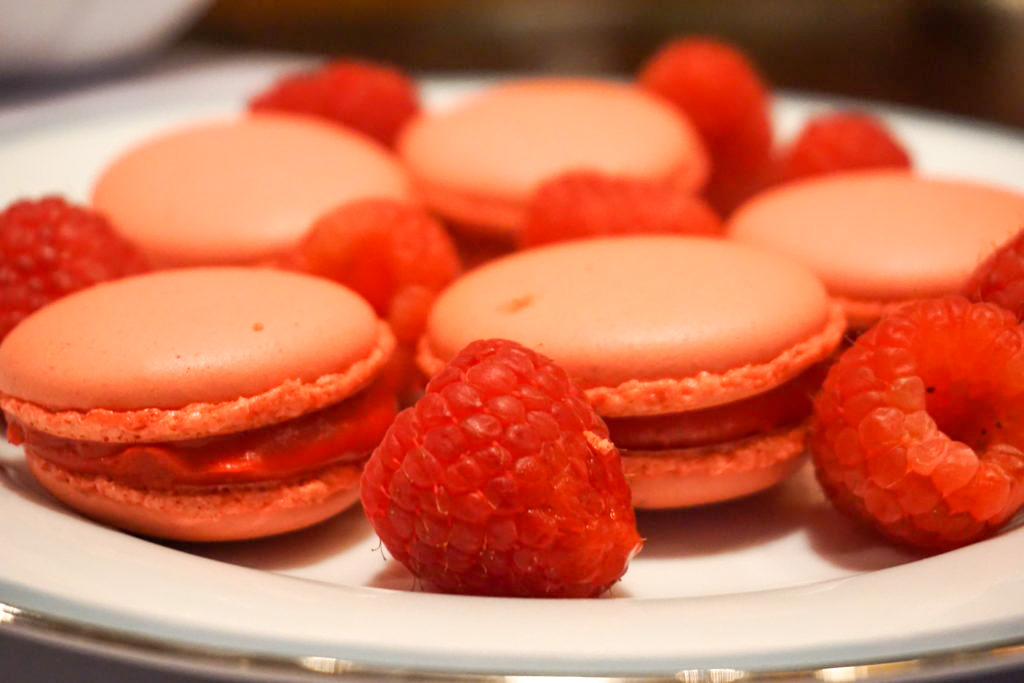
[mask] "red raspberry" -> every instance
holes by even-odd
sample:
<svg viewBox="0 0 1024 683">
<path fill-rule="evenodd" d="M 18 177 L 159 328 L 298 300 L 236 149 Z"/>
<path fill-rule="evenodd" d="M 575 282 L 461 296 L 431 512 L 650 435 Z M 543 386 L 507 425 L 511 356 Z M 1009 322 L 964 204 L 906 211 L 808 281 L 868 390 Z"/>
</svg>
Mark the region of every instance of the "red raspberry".
<svg viewBox="0 0 1024 683">
<path fill-rule="evenodd" d="M 103 215 L 67 202 L 62 198 L 53 196 L 35 200 L 20 200 L 8 206 L 0 215 L 0 340 L 22 319 L 47 303 L 96 283 L 144 271 L 146 267 L 144 260 L 132 245 L 116 233 Z"/>
<path fill-rule="evenodd" d="M 716 149 L 726 142 L 737 130 L 745 127 L 749 120 L 764 112 L 767 95 L 765 86 L 753 65 L 738 48 L 716 39 L 701 37 L 688 37 L 672 42 L 660 49 L 641 69 L 638 79 L 642 86 L 669 100 L 685 113 L 711 148 Z"/>
<path fill-rule="evenodd" d="M 753 116 L 746 124 L 739 127 L 731 138 L 720 145 L 714 153 L 712 174 L 704 193 L 710 203 L 724 214 L 728 214 L 748 198 L 770 184 L 776 161 L 773 151 L 773 133 L 771 123 L 766 116 Z"/>
<path fill-rule="evenodd" d="M 337 122 L 360 131 L 378 140 L 387 146 L 392 146 L 399 129 L 421 109 L 416 85 L 406 74 L 390 66 L 355 60 L 337 60 L 312 71 L 286 75 L 280 79 L 267 90 L 255 96 L 248 104 L 251 111 L 282 111 L 312 115 Z"/>
<path fill-rule="evenodd" d="M 778 175 L 781 182 L 826 174 L 839 171 L 875 168 L 911 168 L 911 161 L 907 152 L 879 120 L 868 114 L 856 112 L 838 112 L 815 117 L 808 121 L 796 139 L 779 161 Z"/>
<path fill-rule="evenodd" d="M 705 192 L 716 210 L 727 213 L 747 196 L 758 189 L 767 177 L 772 159 L 772 131 L 768 88 L 749 59 L 737 48 L 715 39 L 693 37 L 675 40 L 657 52 L 641 69 L 637 80 L 641 86 L 669 101 L 695 125 L 712 158 L 712 173 Z"/>
<path fill-rule="evenodd" d="M 1015 513 L 1024 501 L 1024 342 L 1024 333 L 1011 314 L 995 305 L 951 297 L 908 303 L 863 334 L 830 370 L 813 412 L 811 447 L 819 481 L 834 503 L 842 510 L 870 523 L 890 538 L 917 547 L 942 550 L 965 544 L 992 534 Z"/>
<path fill-rule="evenodd" d="M 563 174 L 541 184 L 531 198 L 520 241 L 526 247 L 572 239 L 631 233 L 669 233 L 715 235 L 722 231 L 721 221 L 712 209 L 701 199 L 669 183 L 619 177 L 584 171 Z"/>
<path fill-rule="evenodd" d="M 459 274 L 460 264 L 452 239 L 439 222 L 419 208 L 392 199 L 363 199 L 347 203 L 320 217 L 293 251 L 284 257 L 282 265 L 338 281 L 360 293 L 391 326 L 400 342 L 414 343 L 422 331 L 426 316 L 436 294 Z"/>
<path fill-rule="evenodd" d="M 282 258 L 280 266 L 310 273 L 334 280 L 361 294 L 390 325 L 399 343 L 387 375 L 403 399 L 414 396 L 422 389 L 425 379 L 416 367 L 413 358 L 413 348 L 424 328 L 429 311 L 437 294 L 460 273 L 460 262 L 453 242 L 442 225 L 419 208 L 390 199 L 365 199 L 347 203 L 319 218 L 296 248 Z"/>
<path fill-rule="evenodd" d="M 365 512 L 389 551 L 417 576 L 446 592 L 527 597 L 590 597 L 599 595 L 622 576 L 631 557 L 642 547 L 618 452 L 608 439 L 607 428 L 563 370 L 544 357 L 509 340 L 482 340 L 469 344 L 430 383 L 418 404 L 401 412 L 366 465 L 361 491 Z"/>
<path fill-rule="evenodd" d="M 1013 312 L 1019 320 L 1024 320 L 1024 229 L 991 254 L 975 269 L 964 289 L 964 294 L 973 301 L 988 301 L 999 305 Z"/>
</svg>

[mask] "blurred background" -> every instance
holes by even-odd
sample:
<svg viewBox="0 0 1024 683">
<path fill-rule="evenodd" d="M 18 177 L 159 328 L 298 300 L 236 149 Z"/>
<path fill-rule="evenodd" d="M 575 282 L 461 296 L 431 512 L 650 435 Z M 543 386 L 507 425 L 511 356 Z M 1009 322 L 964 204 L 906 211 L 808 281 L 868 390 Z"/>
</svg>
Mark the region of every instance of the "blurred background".
<svg viewBox="0 0 1024 683">
<path fill-rule="evenodd" d="M 1024 0 L 431 0 L 150 0 L 142 4 L 123 0 L 0 0 L 0 94 L 39 90 L 39 73 L 60 79 L 107 78 L 176 54 L 249 50 L 360 56 L 391 62 L 420 75 L 509 71 L 630 74 L 660 45 L 672 37 L 690 33 L 712 34 L 732 41 L 749 53 L 769 80 L 778 87 L 887 100 L 1024 127 Z M 37 36 L 41 18 L 25 16 L 29 11 L 76 30 Z M 91 29 L 92 53 L 86 49 Z"/>
<path fill-rule="evenodd" d="M 385 60 L 418 72 L 524 71 L 631 74 L 660 44 L 681 33 L 706 33 L 732 40 L 748 52 L 775 86 L 888 100 L 1024 126 L 1024 0 L 858 0 L 845 2 L 816 0 L 389 0 L 218 0 L 184 38 L 224 46 L 359 55 Z"/>
</svg>

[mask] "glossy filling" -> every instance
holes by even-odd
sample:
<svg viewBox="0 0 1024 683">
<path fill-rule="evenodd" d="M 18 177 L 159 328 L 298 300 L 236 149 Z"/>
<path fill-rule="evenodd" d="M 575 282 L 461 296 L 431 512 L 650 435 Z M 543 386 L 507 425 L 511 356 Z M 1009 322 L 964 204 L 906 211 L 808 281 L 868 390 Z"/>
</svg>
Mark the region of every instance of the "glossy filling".
<svg viewBox="0 0 1024 683">
<path fill-rule="evenodd" d="M 206 487 L 281 481 L 312 473 L 329 465 L 345 462 L 359 462 L 366 459 L 379 442 L 397 412 L 394 395 L 379 383 L 350 398 L 328 407 L 285 422 L 233 434 L 180 441 L 134 444 L 81 441 L 57 437 L 29 428 L 14 420 L 9 423 L 7 433 L 11 443 L 24 445 L 25 451 L 78 475 L 102 476 L 131 487 L 151 489 L 180 489 L 184 487 Z"/>
<path fill-rule="evenodd" d="M 820 387 L 828 368 L 829 362 L 822 362 L 814 365 L 793 379 L 769 391 L 735 402 L 697 410 L 652 416 L 605 418 L 613 442 L 627 455 L 629 450 L 650 451 L 680 449 L 724 443 L 800 422 L 810 413 L 813 397 Z"/>
</svg>

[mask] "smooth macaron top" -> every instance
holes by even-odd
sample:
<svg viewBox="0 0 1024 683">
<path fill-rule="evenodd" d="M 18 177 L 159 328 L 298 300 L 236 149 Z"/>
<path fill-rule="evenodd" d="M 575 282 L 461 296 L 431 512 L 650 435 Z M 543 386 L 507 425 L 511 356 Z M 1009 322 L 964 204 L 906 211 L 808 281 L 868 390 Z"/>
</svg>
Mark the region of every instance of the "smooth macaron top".
<svg viewBox="0 0 1024 683">
<path fill-rule="evenodd" d="M 771 388 L 828 354 L 837 345 L 844 324 L 819 280 L 807 268 L 771 253 L 723 240 L 670 236 L 638 236 L 570 242 L 518 253 L 480 267 L 455 282 L 439 296 L 430 315 L 419 352 L 421 367 L 433 373 L 471 340 L 496 337 L 516 340 L 550 357 L 578 381 L 603 415 L 649 414 L 689 409 L 728 402 Z"/>
<path fill-rule="evenodd" d="M 130 432 L 135 428 L 152 436 L 151 422 L 163 422 L 164 436 L 229 431 L 275 422 L 346 397 L 370 381 L 389 354 L 393 342 L 386 327 L 362 298 L 338 284 L 311 276 L 268 269 L 213 267 L 162 271 L 98 285 L 54 302 L 23 321 L 0 343 L 0 392 L 3 408 L 41 427 L 56 425 L 56 433 L 85 433 L 59 424 L 78 422 L 82 412 Z M 102 411 L 124 413 L 117 419 Z"/>
<path fill-rule="evenodd" d="M 255 114 L 231 120 L 210 121 L 179 128 L 149 139 L 118 156 L 104 169 L 93 190 L 93 206 L 107 215 L 118 230 L 135 243 L 155 265 L 201 265 L 258 262 L 295 243 L 320 215 L 346 201 L 364 197 L 408 199 L 412 196 L 406 173 L 386 149 L 358 133 L 308 117 L 279 114 Z"/>
<path fill-rule="evenodd" d="M 905 172 L 879 171 L 840 174 L 786 185 L 754 197 L 738 210 L 728 225 L 729 237 L 781 252 L 806 264 L 820 276 L 833 295 L 853 300 L 889 302 L 957 292 L 980 261 L 1024 226 L 1024 194 L 969 182 L 923 177 Z"/>
<path fill-rule="evenodd" d="M 513 81 L 475 95 L 444 111 L 423 113 L 405 128 L 397 149 L 426 201 L 447 217 L 474 225 L 497 220 L 496 230 L 511 230 L 515 219 L 537 184 L 566 171 L 591 170 L 644 178 L 676 178 L 680 183 L 697 190 L 708 173 L 708 161 L 700 141 L 692 126 L 669 106 L 632 85 L 597 80 L 552 78 Z"/>
</svg>

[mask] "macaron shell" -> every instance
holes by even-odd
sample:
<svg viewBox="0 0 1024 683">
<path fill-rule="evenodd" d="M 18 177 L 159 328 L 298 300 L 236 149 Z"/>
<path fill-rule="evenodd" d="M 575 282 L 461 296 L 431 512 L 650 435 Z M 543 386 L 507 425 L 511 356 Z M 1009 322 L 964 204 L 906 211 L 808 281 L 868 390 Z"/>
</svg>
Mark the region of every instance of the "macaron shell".
<svg viewBox="0 0 1024 683">
<path fill-rule="evenodd" d="M 55 302 L 27 318 L 0 343 L 0 405 L 33 428 L 69 438 L 118 441 L 177 439 L 238 431 L 287 419 L 345 398 L 372 381 L 391 354 L 395 340 L 362 297 L 325 279 L 277 270 L 222 267 L 163 271 L 98 285 Z"/>
<path fill-rule="evenodd" d="M 830 303 L 821 283 L 808 269 L 772 254 L 725 240 L 672 236 L 636 236 L 572 242 L 521 252 L 485 265 L 459 279 L 439 296 L 429 317 L 418 359 L 425 372 L 432 375 L 470 341 L 483 338 L 511 338 L 555 360 L 575 379 L 602 415 L 657 414 L 729 402 L 774 387 L 828 354 L 838 343 L 846 324 L 839 310 Z"/>
<path fill-rule="evenodd" d="M 715 446 L 659 451 L 622 451 L 623 472 L 630 486 L 634 508 L 655 509 L 689 507 L 735 499 L 765 490 L 779 483 L 794 473 L 804 461 L 806 434 L 806 424 Z"/>
<path fill-rule="evenodd" d="M 182 492 L 136 489 L 119 484 L 106 478 L 75 475 L 51 463 L 28 454 L 27 459 L 31 472 L 43 486 L 62 502 L 87 516 L 118 528 L 147 536 L 186 541 L 228 541 L 264 537 L 303 528 L 324 520 L 351 506 L 358 500 L 361 466 L 348 463 L 331 466 L 319 473 L 295 481 L 265 487 L 241 486 Z"/>
<path fill-rule="evenodd" d="M 526 219 L 526 202 L 523 198 L 507 199 L 479 194 L 472 194 L 421 179 L 417 184 L 417 190 L 424 203 L 435 212 L 446 219 L 455 232 L 491 239 L 506 239 L 514 244 L 520 227 Z"/>
<path fill-rule="evenodd" d="M 806 264 L 822 278 L 831 293 L 856 302 L 886 302 L 958 292 L 978 262 L 1024 226 L 1024 194 L 962 181 L 927 178 L 904 172 L 852 172 L 786 185 L 757 196 L 740 208 L 728 224 L 728 233 L 734 239 L 779 251 Z"/>
<path fill-rule="evenodd" d="M 253 263 L 264 260 L 295 243 L 322 213 L 355 198 L 376 197 L 412 200 L 411 188 L 404 170 L 384 148 L 358 133 L 306 117 L 277 114 L 256 114 L 232 120 L 206 122 L 167 132 L 124 152 L 103 171 L 94 188 L 93 205 L 110 218 L 116 229 L 136 244 L 152 263 L 159 266 Z"/>
<path fill-rule="evenodd" d="M 681 185 L 697 190 L 708 174 L 708 159 L 693 126 L 667 105 L 632 85 L 595 80 L 550 78 L 514 81 L 477 95 L 446 111 L 423 113 L 406 127 L 398 143 L 398 152 L 427 201 L 438 211 L 459 222 L 512 230 L 530 193 L 542 181 L 565 171 L 586 169 L 643 178 L 675 178 Z"/>
</svg>

